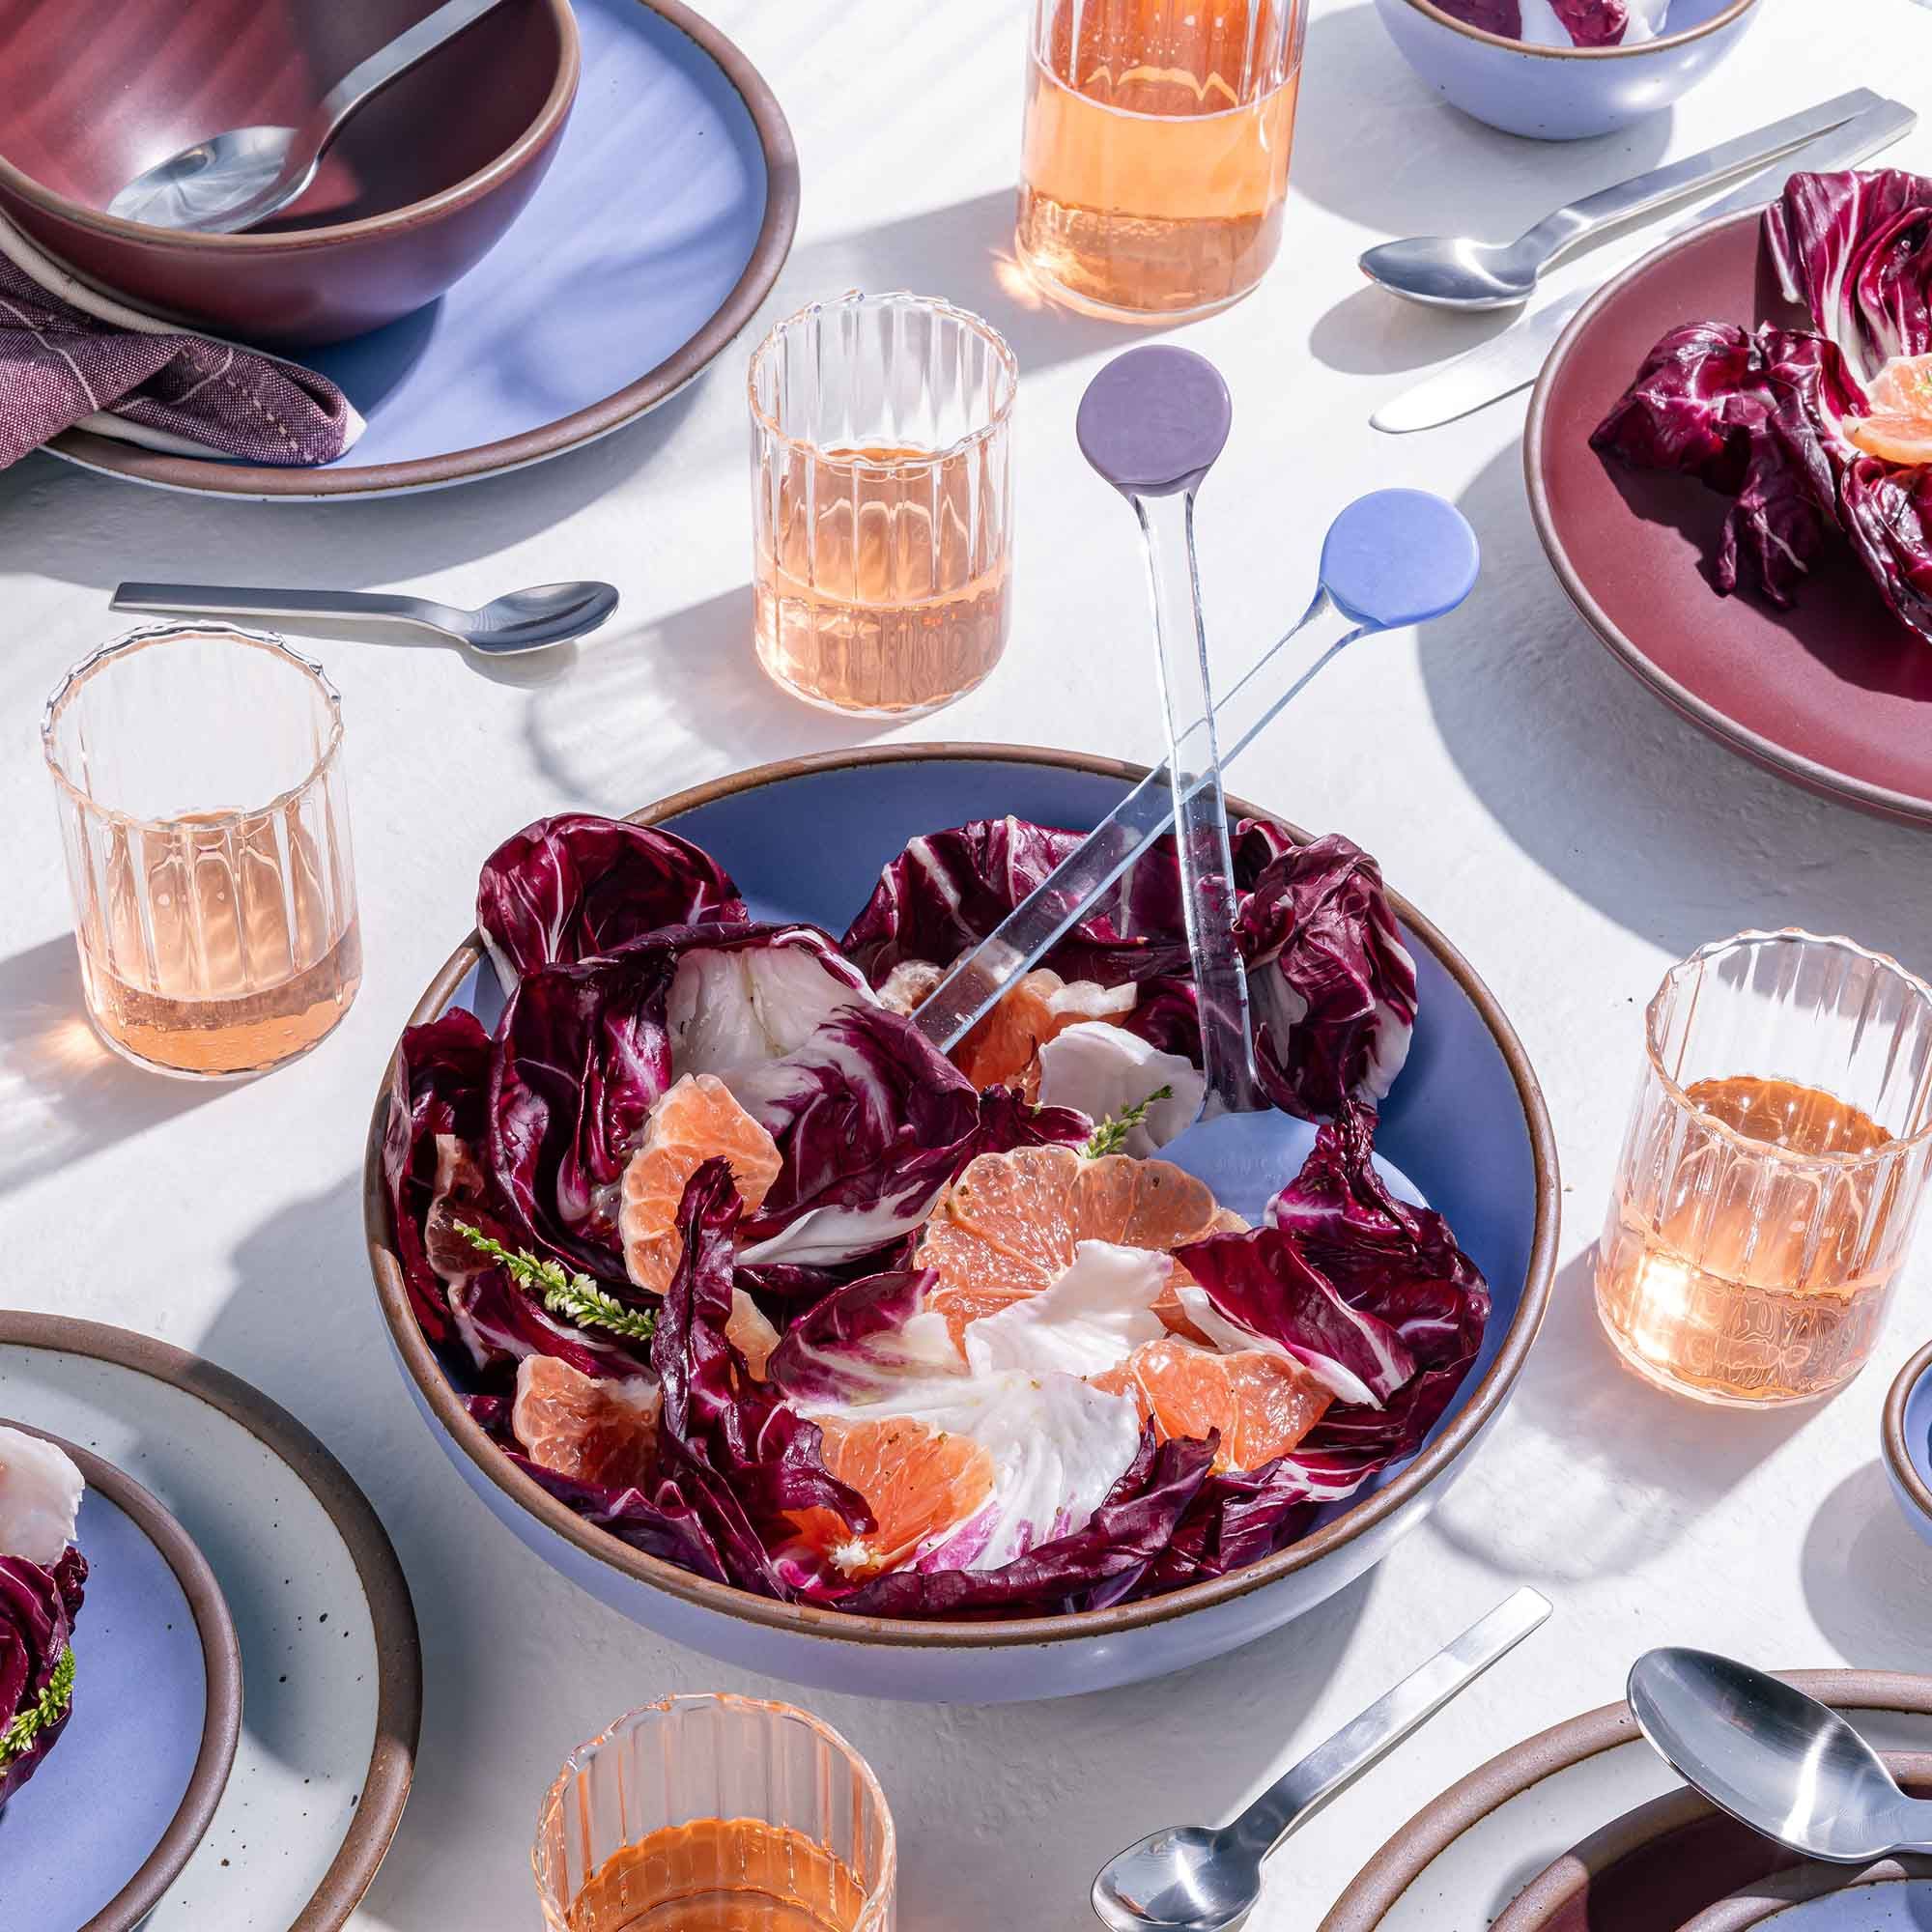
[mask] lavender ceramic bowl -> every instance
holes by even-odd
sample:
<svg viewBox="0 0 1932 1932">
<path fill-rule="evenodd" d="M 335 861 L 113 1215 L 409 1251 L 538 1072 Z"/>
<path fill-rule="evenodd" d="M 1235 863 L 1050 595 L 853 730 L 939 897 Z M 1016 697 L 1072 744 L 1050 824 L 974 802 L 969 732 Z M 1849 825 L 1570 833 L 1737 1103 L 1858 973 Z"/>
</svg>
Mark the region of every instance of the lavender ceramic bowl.
<svg viewBox="0 0 1932 1932">
<path fill-rule="evenodd" d="M 125 221 L 103 212 L 116 190 L 148 166 L 213 133 L 243 125 L 294 125 L 342 73 L 432 11 L 437 0 L 0 0 L 6 85 L 0 87 L 0 213 L 88 283 L 159 313 L 247 340 L 297 345 L 335 341 L 375 328 L 431 302 L 484 256 L 523 208 L 548 166 L 576 97 L 580 39 L 569 0 L 508 0 L 386 89 L 350 122 L 303 197 L 261 231 L 207 236 Z"/>
<path fill-rule="evenodd" d="M 1892 1383 L 1886 1402 L 1882 1423 L 1882 1453 L 1890 1487 L 1908 1522 L 1922 1541 L 1932 1545 L 1932 1342 L 1909 1359 Z"/>
<path fill-rule="evenodd" d="M 1538 45 L 1490 33 L 1459 20 L 1427 0 L 1376 0 L 1378 11 L 1395 44 L 1424 82 L 1454 106 L 1504 131 L 1538 139 L 1568 140 L 1605 134 L 1673 102 L 1726 58 L 1760 12 L 1759 0 L 1671 0 L 1665 33 L 1644 43 L 1599 48 Z"/>
</svg>

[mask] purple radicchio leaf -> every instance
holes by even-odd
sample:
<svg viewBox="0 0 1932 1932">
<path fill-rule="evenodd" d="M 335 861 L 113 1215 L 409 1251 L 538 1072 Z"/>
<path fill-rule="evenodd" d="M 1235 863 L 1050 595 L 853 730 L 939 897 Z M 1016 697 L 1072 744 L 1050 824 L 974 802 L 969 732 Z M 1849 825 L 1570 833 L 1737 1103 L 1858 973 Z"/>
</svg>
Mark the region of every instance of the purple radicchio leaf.
<svg viewBox="0 0 1932 1932">
<path fill-rule="evenodd" d="M 795 1320 L 767 1362 L 767 1379 L 785 1399 L 809 1403 L 854 1403 L 887 1391 L 923 1363 L 923 1356 L 906 1346 L 902 1332 L 937 1277 L 931 1269 L 901 1268 L 845 1284 Z"/>
<path fill-rule="evenodd" d="M 50 1568 L 18 1556 L 0 1556 L 0 1734 L 21 1712 L 33 1708 L 46 1691 L 71 1641 L 73 1625 L 82 1605 L 89 1566 L 77 1548 L 71 1546 Z M 0 1766 L 0 1806 L 34 1776 L 67 1726 L 76 1690 L 50 1722 L 40 1724 L 23 1753 Z"/>
<path fill-rule="evenodd" d="M 501 844 L 484 864 L 479 879 L 476 923 L 506 989 L 538 966 L 574 963 L 616 951 L 643 935 L 704 921 L 743 922 L 746 911 L 729 877 L 700 848 L 668 832 L 587 813 L 564 813 L 536 821 Z"/>
</svg>

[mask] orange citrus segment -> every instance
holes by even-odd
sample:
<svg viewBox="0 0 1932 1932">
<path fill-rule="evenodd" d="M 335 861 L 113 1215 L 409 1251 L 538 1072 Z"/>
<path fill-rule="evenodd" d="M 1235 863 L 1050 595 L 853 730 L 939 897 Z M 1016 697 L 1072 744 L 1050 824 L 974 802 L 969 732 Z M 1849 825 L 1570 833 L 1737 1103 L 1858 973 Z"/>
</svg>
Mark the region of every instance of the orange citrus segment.
<svg viewBox="0 0 1932 1932">
<path fill-rule="evenodd" d="M 620 1489 L 642 1482 L 649 1468 L 656 1436 L 661 1395 L 643 1380 L 621 1382 L 596 1378 L 556 1358 L 534 1354 L 520 1362 L 511 1415 L 511 1432 L 533 1463 L 572 1480 Z"/>
<path fill-rule="evenodd" d="M 1328 1391 L 1298 1366 L 1259 1349 L 1220 1354 L 1174 1335 L 1142 1346 L 1127 1361 L 1092 1379 L 1098 1389 L 1134 1398 L 1143 1425 L 1151 1419 L 1158 1438 L 1202 1440 L 1217 1429 L 1221 1436 L 1216 1467 L 1254 1469 L 1293 1448 L 1321 1416 L 1332 1399 Z"/>
<path fill-rule="evenodd" d="M 1932 355 L 1896 357 L 1889 361 L 1867 389 L 1874 413 L 1862 420 L 1847 422 L 1846 429 L 1851 440 L 1863 451 L 1888 462 L 1916 468 L 1932 462 Z"/>
<path fill-rule="evenodd" d="M 1037 1088 L 1037 1049 L 1069 1026 L 1088 1020 L 1116 1023 L 1133 1009 L 1137 995 L 1132 984 L 1107 989 L 1093 981 L 1066 982 L 1049 969 L 1037 969 L 1024 976 L 953 1049 L 952 1058 L 977 1088 L 1005 1085 Z"/>
<path fill-rule="evenodd" d="M 793 1514 L 802 1541 L 850 1576 L 873 1575 L 906 1561 L 923 1543 L 967 1520 L 991 1495 L 995 1472 L 991 1453 L 966 1435 L 937 1431 L 903 1416 L 873 1421 L 822 1418 L 823 1461 L 831 1473 L 864 1497 L 876 1527 L 857 1540 L 834 1511 L 813 1509 Z"/>
<path fill-rule="evenodd" d="M 724 1156 L 748 1212 L 761 1205 L 781 1165 L 773 1138 L 715 1075 L 699 1074 L 681 1077 L 657 1101 L 622 1177 L 618 1227 L 629 1276 L 640 1288 L 662 1294 L 668 1285 L 682 1253 L 682 1237 L 674 1224 L 686 1183 L 706 1158 Z"/>
<path fill-rule="evenodd" d="M 1246 1224 L 1217 1206 L 1205 1184 L 1167 1163 L 1116 1154 L 1089 1160 L 1067 1146 L 1047 1146 L 981 1155 L 972 1161 L 939 1200 L 915 1258 L 915 1266 L 934 1269 L 939 1277 L 925 1304 L 944 1316 L 956 1346 L 970 1322 L 1044 1289 L 1074 1261 L 1077 1241 L 1094 1239 L 1168 1252 L 1213 1233 L 1241 1230 Z M 1153 1310 L 1169 1327 L 1192 1335 L 1170 1282 Z M 1189 1279 L 1178 1264 L 1176 1278 Z"/>
<path fill-rule="evenodd" d="M 743 1289 L 733 1289 L 731 1312 L 724 1326 L 724 1335 L 745 1359 L 750 1374 L 755 1379 L 763 1380 L 770 1355 L 778 1348 L 781 1338 L 779 1332 Z"/>
</svg>

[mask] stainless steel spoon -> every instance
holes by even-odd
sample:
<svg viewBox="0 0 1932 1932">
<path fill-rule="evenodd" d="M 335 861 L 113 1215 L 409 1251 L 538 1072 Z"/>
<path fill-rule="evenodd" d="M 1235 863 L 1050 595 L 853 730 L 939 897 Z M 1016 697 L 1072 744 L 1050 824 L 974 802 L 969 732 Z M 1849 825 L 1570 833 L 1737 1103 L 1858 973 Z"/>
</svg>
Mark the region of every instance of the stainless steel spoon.
<svg viewBox="0 0 1932 1932">
<path fill-rule="evenodd" d="M 400 594 L 149 582 L 123 582 L 111 600 L 112 608 L 211 616 L 379 619 L 418 625 L 487 654 L 507 655 L 538 650 L 578 638 L 597 629 L 618 608 L 618 591 L 606 582 L 586 581 L 554 583 L 512 591 L 471 611 Z"/>
<path fill-rule="evenodd" d="M 1712 1803 L 1759 1833 L 1816 1860 L 1859 1865 L 1894 1852 L 1932 1852 L 1932 1803 L 1903 1794 L 1875 1749 L 1837 1713 L 1762 1671 L 1713 1653 L 1667 1647 L 1640 1656 L 1629 1676 L 1628 1701 L 1645 1737 L 1683 1777 Z"/>
<path fill-rule="evenodd" d="M 1627 180 L 1553 212 L 1510 243 L 1491 243 L 1464 237 L 1418 237 L 1380 244 L 1359 257 L 1362 271 L 1393 293 L 1425 304 L 1471 311 L 1519 305 L 1530 298 L 1545 267 L 1593 233 L 1684 198 L 1791 149 L 1882 102 L 1879 95 L 1861 89 L 1671 164 Z"/>
<path fill-rule="evenodd" d="M 1200 1827 L 1173 1828 L 1152 1833 L 1110 1860 L 1093 1883 L 1092 1901 L 1095 1914 L 1111 1932 L 1224 1932 L 1239 1923 L 1260 1898 L 1262 1862 L 1310 1812 L 1378 1759 L 1544 1622 L 1551 1607 L 1535 1590 L 1518 1591 L 1290 1770 L 1232 1824 L 1216 1832 Z"/>
<path fill-rule="evenodd" d="M 381 91 L 503 0 L 446 0 L 443 5 L 354 68 L 297 128 L 255 126 L 230 129 L 195 143 L 142 172 L 119 190 L 107 206 L 108 214 L 151 226 L 215 234 L 236 233 L 263 222 L 290 205 L 311 185 L 325 153 L 350 118 Z"/>
</svg>

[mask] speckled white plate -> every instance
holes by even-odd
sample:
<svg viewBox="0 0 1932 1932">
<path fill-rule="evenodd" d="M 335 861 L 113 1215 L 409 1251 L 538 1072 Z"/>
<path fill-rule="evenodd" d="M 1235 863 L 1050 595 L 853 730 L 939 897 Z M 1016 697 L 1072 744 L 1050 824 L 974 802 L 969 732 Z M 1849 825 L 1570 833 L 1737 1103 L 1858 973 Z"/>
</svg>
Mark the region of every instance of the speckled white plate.
<svg viewBox="0 0 1932 1932">
<path fill-rule="evenodd" d="M 409 1790 L 421 1710 L 418 1633 L 406 1582 L 380 1520 L 334 1458 L 290 1414 L 231 1375 L 171 1346 L 101 1323 L 0 1312 L 0 1411 L 19 1415 L 105 1458 L 140 1482 L 184 1524 L 217 1576 L 241 1642 L 244 1694 L 242 1737 L 226 1790 L 206 1834 L 147 1923 L 146 1932 L 333 1932 L 365 1892 L 395 1832 Z"/>
</svg>

